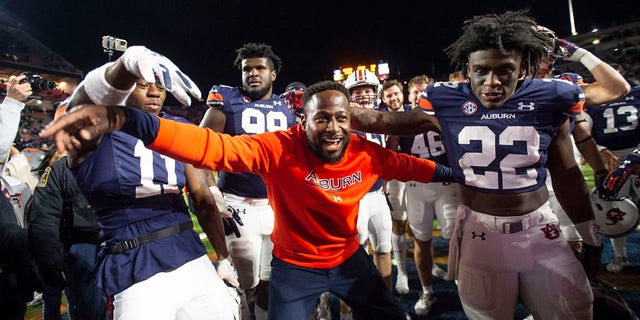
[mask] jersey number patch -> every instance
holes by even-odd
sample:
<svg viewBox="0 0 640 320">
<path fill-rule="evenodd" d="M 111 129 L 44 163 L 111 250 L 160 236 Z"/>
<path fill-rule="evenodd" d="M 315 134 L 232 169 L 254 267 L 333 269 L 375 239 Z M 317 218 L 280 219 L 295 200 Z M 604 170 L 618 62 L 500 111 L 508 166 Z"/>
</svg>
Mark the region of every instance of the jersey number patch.
<svg viewBox="0 0 640 320">
<path fill-rule="evenodd" d="M 616 109 L 616 115 L 626 115 L 626 121 L 627 125 L 618 124 L 617 126 L 615 123 L 615 116 L 613 108 L 609 108 L 603 111 L 603 116 L 606 120 L 606 128 L 603 129 L 603 133 L 607 134 L 611 133 L 615 133 L 620 130 L 625 131 L 633 130 L 638 126 L 637 108 L 633 106 L 622 106 Z"/>
<path fill-rule="evenodd" d="M 445 149 L 438 133 L 431 131 L 414 137 L 413 142 L 411 148 L 411 154 L 418 156 L 421 158 L 433 158 L 441 155 L 445 153 Z"/>
<path fill-rule="evenodd" d="M 242 113 L 242 129 L 249 134 L 257 134 L 267 132 L 272 132 L 282 130 L 286 130 L 288 126 L 286 115 L 278 111 L 270 111 L 265 114 L 261 111 L 256 109 L 246 108 Z"/>
<path fill-rule="evenodd" d="M 161 155 L 160 160 L 154 162 L 153 151 L 146 148 L 141 140 L 138 140 L 134 150 L 134 156 L 140 160 L 140 185 L 136 187 L 136 198 L 141 198 L 166 193 L 179 193 L 179 189 L 177 183 L 177 176 L 175 172 L 176 164 L 174 159 Z M 166 174 L 166 184 L 159 182 L 163 181 L 161 177 Z"/>
<path fill-rule="evenodd" d="M 508 127 L 497 136 L 488 126 L 469 126 L 462 129 L 458 136 L 458 144 L 463 145 L 470 145 L 472 141 L 479 141 L 482 149 L 478 152 L 466 152 L 459 158 L 459 165 L 463 169 L 466 185 L 487 189 L 516 189 L 536 185 L 538 174 L 535 168 L 523 169 L 532 166 L 540 160 L 539 150 L 540 144 L 540 136 L 534 127 L 524 126 L 514 126 Z M 515 149 L 515 142 L 525 142 L 527 151 L 521 152 L 522 148 Z M 499 169 L 493 169 L 489 167 L 495 160 L 499 160 Z M 501 159 L 497 159 L 499 154 L 505 155 Z M 478 169 L 482 174 L 476 173 L 473 169 Z"/>
</svg>

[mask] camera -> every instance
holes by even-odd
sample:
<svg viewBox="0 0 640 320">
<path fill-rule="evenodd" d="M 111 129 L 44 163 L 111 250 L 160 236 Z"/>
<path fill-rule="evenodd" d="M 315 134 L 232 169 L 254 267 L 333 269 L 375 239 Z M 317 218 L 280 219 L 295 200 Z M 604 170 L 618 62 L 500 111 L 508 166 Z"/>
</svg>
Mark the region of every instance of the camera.
<svg viewBox="0 0 640 320">
<path fill-rule="evenodd" d="M 105 52 L 108 51 L 112 52 L 113 51 L 117 51 L 124 52 L 127 48 L 127 42 L 126 40 L 107 35 L 102 37 L 102 46 L 105 50 Z"/>
<path fill-rule="evenodd" d="M 56 85 L 54 81 L 43 78 L 39 75 L 28 71 L 23 73 L 25 75 L 25 79 L 21 82 L 26 82 L 30 83 L 32 90 L 34 94 L 41 91 L 46 91 L 55 89 Z"/>
</svg>

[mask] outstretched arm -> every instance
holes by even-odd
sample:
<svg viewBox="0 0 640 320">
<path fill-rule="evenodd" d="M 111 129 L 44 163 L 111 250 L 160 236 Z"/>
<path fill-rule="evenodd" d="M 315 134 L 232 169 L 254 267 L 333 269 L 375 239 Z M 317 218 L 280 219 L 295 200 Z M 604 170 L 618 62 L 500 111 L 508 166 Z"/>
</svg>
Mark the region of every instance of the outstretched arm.
<svg viewBox="0 0 640 320">
<path fill-rule="evenodd" d="M 49 124 L 39 135 L 42 138 L 53 138 L 56 146 L 59 152 L 63 152 L 68 151 L 72 153 L 82 149 L 85 142 L 99 138 L 105 133 L 121 129 L 126 119 L 125 109 L 118 107 L 109 107 L 93 105 L 83 105 L 63 115 Z"/>
<path fill-rule="evenodd" d="M 353 129 L 366 132 L 378 133 L 394 135 L 413 136 L 429 131 L 438 131 L 439 133 L 440 128 L 435 117 L 428 115 L 418 108 L 405 112 L 382 112 L 364 108 L 351 108 L 350 114 L 351 116 L 351 124 Z"/>
</svg>

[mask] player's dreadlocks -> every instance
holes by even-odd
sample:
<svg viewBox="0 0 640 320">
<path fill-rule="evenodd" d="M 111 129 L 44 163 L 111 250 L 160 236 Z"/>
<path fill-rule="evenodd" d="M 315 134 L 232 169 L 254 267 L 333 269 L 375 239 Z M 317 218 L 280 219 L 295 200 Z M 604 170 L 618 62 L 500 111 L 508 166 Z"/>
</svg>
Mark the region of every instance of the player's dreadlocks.
<svg viewBox="0 0 640 320">
<path fill-rule="evenodd" d="M 524 60 L 527 65 L 526 74 L 536 74 L 539 62 L 547 57 L 547 49 L 548 39 L 543 35 L 535 31 L 536 22 L 527 15 L 527 11 L 508 11 L 500 15 L 492 14 L 477 16 L 464 22 L 463 34 L 460 38 L 444 50 L 453 63 L 457 64 L 457 68 L 462 69 L 466 78 L 468 71 L 467 67 L 469 55 L 476 51 L 491 49 L 497 49 L 504 52 L 514 50 L 521 52 Z"/>
<path fill-rule="evenodd" d="M 306 89 L 302 98 L 303 112 L 306 113 L 307 109 L 307 105 L 312 96 L 320 92 L 331 90 L 335 90 L 340 92 L 345 95 L 345 96 L 348 101 L 350 95 L 348 90 L 341 84 L 334 81 L 328 80 L 326 81 L 319 82 L 312 85 Z"/>
<path fill-rule="evenodd" d="M 243 59 L 254 58 L 267 58 L 270 67 L 273 71 L 274 69 L 278 75 L 282 66 L 282 60 L 272 51 L 271 46 L 263 43 L 245 43 L 241 48 L 237 49 L 237 56 L 234 62 L 234 66 L 235 66 L 240 70 L 242 66 L 241 65 Z"/>
</svg>

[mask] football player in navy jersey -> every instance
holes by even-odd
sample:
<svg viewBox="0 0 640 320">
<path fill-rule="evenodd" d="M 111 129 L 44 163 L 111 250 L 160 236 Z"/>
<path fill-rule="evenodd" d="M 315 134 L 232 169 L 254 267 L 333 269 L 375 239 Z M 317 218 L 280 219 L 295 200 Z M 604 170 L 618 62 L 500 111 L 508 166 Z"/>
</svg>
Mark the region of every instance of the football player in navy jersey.
<svg viewBox="0 0 640 320">
<path fill-rule="evenodd" d="M 273 84 L 282 66 L 282 60 L 272 51 L 271 46 L 265 44 L 247 43 L 237 50 L 237 55 L 234 64 L 241 71 L 242 87 L 232 87 L 221 85 L 213 85 L 206 101 L 209 106 L 200 126 L 232 135 L 255 134 L 286 129 L 296 123 L 296 116 L 289 108 L 286 100 L 273 93 Z M 222 192 L 224 201 L 233 215 L 240 220 L 225 219 L 226 240 L 230 255 L 237 270 L 241 288 L 248 290 L 255 288 L 255 299 L 254 312 L 257 320 L 267 319 L 268 294 L 268 285 L 270 274 L 271 253 L 273 246 L 270 237 L 274 222 L 273 210 L 267 199 L 266 187 L 263 180 L 257 175 L 249 173 L 241 173 L 219 172 L 217 187 Z"/>
<path fill-rule="evenodd" d="M 438 83 L 427 87 L 420 101 L 421 109 L 402 113 L 379 113 L 358 109 L 351 109 L 353 125 L 358 129 L 404 135 L 421 133 L 441 127 L 442 140 L 459 184 L 461 204 L 458 211 L 449 253 L 449 278 L 458 280 L 459 294 L 465 312 L 470 319 L 513 319 L 514 305 L 519 293 L 535 319 L 558 318 L 591 319 L 593 295 L 584 269 L 560 234 L 557 218 L 549 207 L 545 165 L 549 168 L 558 199 L 582 235 L 587 254 L 584 267 L 589 270 L 599 263 L 600 242 L 596 233 L 593 211 L 589 203 L 589 190 L 573 155 L 569 133 L 568 116 L 579 113 L 584 103 L 584 95 L 578 87 L 563 81 L 532 79 L 526 77 L 536 73 L 539 62 L 547 56 L 547 39 L 533 29 L 537 23 L 522 12 L 506 12 L 475 17 L 465 22 L 462 36 L 445 50 L 453 62 L 463 69 L 470 82 Z"/>
<path fill-rule="evenodd" d="M 188 208 L 183 196 L 183 187 L 187 185 L 199 221 L 220 259 L 227 256 L 221 219 L 201 170 L 189 165 L 161 155 L 146 148 L 141 140 L 120 132 L 113 132 L 83 146 L 82 150 L 70 152 L 68 160 L 79 186 L 94 209 L 101 229 L 100 237 L 104 242 L 98 257 L 97 276 L 98 284 L 106 293 L 112 306 L 114 319 L 233 319 L 238 307 L 221 278 L 237 285 L 228 260 L 222 259 L 216 272 L 197 233 L 193 230 Z M 129 47 L 118 60 L 91 71 L 74 94 L 68 108 L 90 102 L 108 105 L 127 105 L 157 116 L 187 122 L 181 118 L 170 116 L 161 111 L 168 90 L 183 104 L 190 104 L 188 93 L 199 98 L 200 93 L 195 84 L 166 58 L 143 47 Z M 155 84 L 159 72 L 164 72 L 159 83 Z"/>
<path fill-rule="evenodd" d="M 586 111 L 591 120 L 591 133 L 605 159 L 610 171 L 615 171 L 623 159 L 637 147 L 640 141 L 640 126 L 638 126 L 638 112 L 640 108 L 640 87 L 634 87 L 628 95 L 616 101 L 599 106 L 589 107 Z M 610 238 L 614 251 L 614 259 L 606 267 L 609 272 L 619 272 L 629 263 L 625 247 L 626 243 L 626 236 Z M 629 179 L 621 189 L 619 196 L 631 197 L 638 205 L 639 189 L 633 179 Z"/>
<path fill-rule="evenodd" d="M 406 183 L 406 210 L 411 230 L 415 239 L 415 247 L 414 258 L 422 289 L 420 297 L 414 306 L 414 310 L 417 315 L 427 315 L 436 299 L 433 284 L 432 275 L 442 278 L 446 278 L 446 272 L 433 263 L 432 242 L 434 217 L 438 219 L 442 228 L 442 235 L 448 242 L 452 235 L 458 201 L 457 187 L 449 183 L 423 183 L 412 181 Z M 427 158 L 442 164 L 447 164 L 447 158 L 439 131 L 429 131 L 415 136 L 390 136 L 388 148 L 397 148 L 400 152 L 410 154 L 422 158 Z M 416 76 L 409 83 L 409 92 L 423 92 L 428 85 L 434 81 L 426 76 Z M 398 268 L 398 278 L 400 279 L 400 268 Z"/>
</svg>

